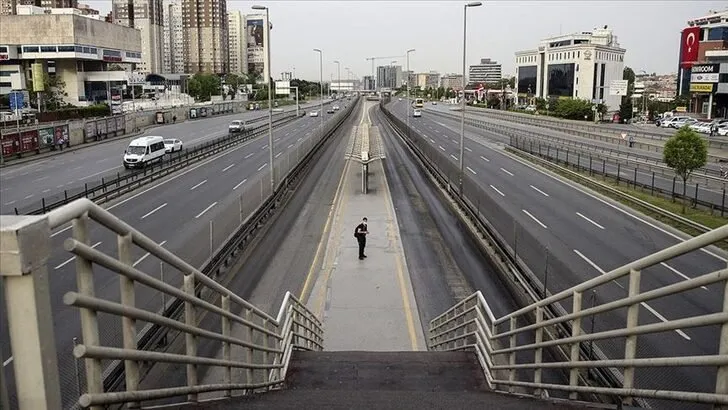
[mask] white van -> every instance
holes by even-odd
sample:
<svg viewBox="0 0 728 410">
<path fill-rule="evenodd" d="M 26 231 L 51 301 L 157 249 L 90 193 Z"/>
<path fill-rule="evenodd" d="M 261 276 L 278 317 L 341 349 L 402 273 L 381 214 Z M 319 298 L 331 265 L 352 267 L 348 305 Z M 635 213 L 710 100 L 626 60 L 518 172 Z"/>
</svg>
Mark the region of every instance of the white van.
<svg viewBox="0 0 728 410">
<path fill-rule="evenodd" d="M 131 141 L 123 156 L 123 163 L 125 168 L 136 167 L 144 167 L 148 164 L 152 163 L 156 161 L 161 161 L 165 153 L 164 137 L 159 136 L 147 136 L 137 138 Z"/>
</svg>

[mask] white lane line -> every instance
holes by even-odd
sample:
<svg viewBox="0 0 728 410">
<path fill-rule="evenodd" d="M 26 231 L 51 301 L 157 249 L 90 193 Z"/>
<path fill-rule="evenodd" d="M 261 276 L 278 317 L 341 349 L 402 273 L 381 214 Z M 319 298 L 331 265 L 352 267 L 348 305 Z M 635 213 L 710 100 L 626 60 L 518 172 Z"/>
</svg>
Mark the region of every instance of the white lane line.
<svg viewBox="0 0 728 410">
<path fill-rule="evenodd" d="M 235 186 L 234 185 L 233 190 L 237 189 L 239 187 L 247 181 L 247 179 L 245 179 L 243 180 Z"/>
<path fill-rule="evenodd" d="M 440 144 L 439 148 L 443 151 L 446 151 L 445 148 L 443 148 Z"/>
<path fill-rule="evenodd" d="M 464 147 L 465 150 L 469 152 L 472 152 L 472 149 L 468 148 L 469 147 Z"/>
<path fill-rule="evenodd" d="M 13 360 L 13 356 L 10 356 L 8 359 L 3 362 L 3 367 L 5 367 L 9 365 Z"/>
<path fill-rule="evenodd" d="M 503 168 L 501 168 L 499 169 L 506 173 L 510 175 L 511 176 L 515 175 L 514 174 Z"/>
<path fill-rule="evenodd" d="M 431 138 L 430 139 L 431 143 L 433 143 L 434 145 L 435 141 L 435 140 Z"/>
<path fill-rule="evenodd" d="M 31 194 L 26 196 L 22 199 L 29 199 L 33 197 L 34 195 L 35 194 Z"/>
<path fill-rule="evenodd" d="M 117 167 L 119 166 L 110 168 L 91 174 L 79 179 L 79 181 L 82 181 L 86 179 L 91 178 L 98 175 L 112 171 L 120 167 Z"/>
<path fill-rule="evenodd" d="M 291 134 L 289 133 L 285 133 L 284 136 L 287 137 Z"/>
<path fill-rule="evenodd" d="M 547 226 L 544 224 L 530 213 L 527 210 L 523 209 L 522 211 L 528 216 L 536 222 L 545 229 L 547 229 Z"/>
<path fill-rule="evenodd" d="M 132 267 L 135 267 L 148 257 L 151 254 L 147 252 L 145 254 L 132 264 Z M 159 246 L 163 246 L 167 241 L 166 240 L 159 243 Z"/>
<path fill-rule="evenodd" d="M 243 158 L 247 159 L 254 155 L 255 154 L 251 153 L 247 155 Z"/>
<path fill-rule="evenodd" d="M 52 234 L 51 233 L 51 237 L 54 237 L 72 228 L 72 224 L 61 230 Z"/>
<path fill-rule="evenodd" d="M 297 140 L 297 142 L 300 142 L 303 138 L 304 137 L 299 137 Z"/>
<path fill-rule="evenodd" d="M 196 219 L 203 215 L 209 210 L 217 204 L 217 202 L 214 202 L 197 215 L 195 217 Z"/>
<path fill-rule="evenodd" d="M 192 187 L 190 190 L 194 190 L 200 186 L 206 183 L 207 181 L 207 179 L 206 179 Z"/>
<path fill-rule="evenodd" d="M 263 150 L 264 150 L 269 146 L 267 144 L 263 146 L 262 149 Z"/>
<path fill-rule="evenodd" d="M 477 172 L 472 169 L 473 168 L 467 167 L 466 167 L 468 171 L 469 171 L 475 175 L 477 175 Z"/>
<path fill-rule="evenodd" d="M 37 181 L 35 182 L 43 180 L 50 178 L 47 176 L 43 176 L 45 177 L 38 178 L 34 181 Z"/>
<path fill-rule="evenodd" d="M 294 147 L 293 146 L 295 145 L 291 144 L 286 148 L 290 149 Z"/>
<path fill-rule="evenodd" d="M 259 167 L 257 171 L 260 171 L 268 165 L 267 161 L 266 163 L 265 163 Z"/>
<path fill-rule="evenodd" d="M 451 157 L 456 161 L 458 161 L 458 157 L 454 156 L 456 155 L 450 154 L 450 158 Z"/>
<path fill-rule="evenodd" d="M 74 260 L 75 260 L 76 256 L 70 258 L 64 262 L 58 265 L 54 268 L 56 270 L 61 268 Z M 103 242 L 100 241 L 93 245 L 92 244 L 92 248 L 96 248 L 98 246 Z"/>
<path fill-rule="evenodd" d="M 605 228 L 601 225 L 589 218 L 585 216 L 579 212 L 576 212 L 577 215 L 587 221 L 601 229 L 604 230 Z"/>
<path fill-rule="evenodd" d="M 283 153 L 281 152 L 280 152 L 276 154 L 275 157 L 276 158 L 277 158 Z"/>
<path fill-rule="evenodd" d="M 530 187 L 543 195 L 547 197 L 549 197 L 549 195 L 543 191 L 536 187 L 532 185 L 530 185 Z"/>
<path fill-rule="evenodd" d="M 41 192 L 44 193 L 50 192 L 50 189 L 46 189 Z"/>
<path fill-rule="evenodd" d="M 232 164 L 228 166 L 223 169 L 222 172 L 224 172 L 228 170 L 234 166 L 236 164 Z"/>
<path fill-rule="evenodd" d="M 103 159 L 96 161 L 96 163 L 101 163 L 106 161 L 110 159 L 111 158 L 107 158 Z"/>
<path fill-rule="evenodd" d="M 660 263 L 660 264 L 674 273 L 686 280 L 690 280 L 691 278 L 674 268 L 663 262 Z M 701 288 L 707 291 L 709 289 L 705 286 L 701 286 Z"/>
<path fill-rule="evenodd" d="M 489 186 L 499 194 L 504 197 L 505 197 L 504 193 L 503 193 L 498 189 L 494 186 L 492 185 Z"/>
<path fill-rule="evenodd" d="M 459 145 L 459 142 L 457 140 L 453 139 L 451 139 L 453 143 Z"/>
<path fill-rule="evenodd" d="M 483 156 L 480 156 L 481 159 L 487 162 L 489 162 L 491 161 Z"/>
<path fill-rule="evenodd" d="M 8 206 L 13 204 L 17 202 L 18 201 L 14 200 L 6 203 L 3 204 L 7 206 Z"/>
<path fill-rule="evenodd" d="M 607 273 L 597 265 L 578 250 L 574 249 L 573 251 L 581 258 L 595 269 L 602 275 Z M 656 317 L 663 322 L 667 322 L 668 320 L 645 302 L 641 302 L 640 305 L 644 307 L 649 311 Z M 686 333 L 679 329 L 677 329 L 674 331 L 687 340 L 692 340 Z M 614 279 L 613 282 L 623 289 L 625 288 Z"/>
<path fill-rule="evenodd" d="M 167 203 L 165 203 L 150 211 L 141 217 L 141 219 L 144 219 L 149 216 L 153 214 L 159 210 L 167 206 Z"/>
<path fill-rule="evenodd" d="M 275 137 L 274 142 L 276 142 L 280 140 L 280 137 L 276 138 Z"/>
</svg>

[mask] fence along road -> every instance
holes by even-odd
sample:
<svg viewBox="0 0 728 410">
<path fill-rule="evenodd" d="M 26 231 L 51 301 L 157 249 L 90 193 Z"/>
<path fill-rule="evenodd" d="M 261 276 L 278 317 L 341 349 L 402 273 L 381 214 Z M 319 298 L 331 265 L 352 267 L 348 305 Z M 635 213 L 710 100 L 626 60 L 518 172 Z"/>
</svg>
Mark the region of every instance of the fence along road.
<svg viewBox="0 0 728 410">
<path fill-rule="evenodd" d="M 593 196 L 574 184 L 565 182 L 540 171 L 534 167 L 505 155 L 501 148 L 487 142 L 481 136 L 466 129 L 465 162 L 465 194 L 495 228 L 521 261 L 525 262 L 551 293 L 563 290 L 629 262 L 682 241 L 685 237 L 623 207 Z M 640 318 L 640 323 L 658 323 L 681 318 L 690 315 L 714 312 L 722 306 L 722 294 L 719 284 L 649 302 Z M 642 271 L 642 289 L 647 290 L 675 283 L 724 267 L 726 262 L 722 252 L 696 251 Z M 459 133 L 435 121 L 425 113 L 421 118 L 411 119 L 410 123 L 423 138 L 419 144 L 457 186 L 458 170 Z M 715 354 L 717 350 L 715 328 L 693 328 L 647 338 L 640 346 L 640 354 L 649 355 L 653 352 L 662 354 L 689 355 L 694 353 Z M 684 368 L 675 371 L 674 381 L 688 390 L 709 391 L 715 388 L 713 375 L 708 371 Z M 595 295 L 595 302 L 602 303 L 624 296 L 627 286 L 625 282 L 616 282 Z M 617 315 L 596 316 L 595 328 L 603 330 L 621 327 L 627 318 Z M 600 346 L 607 354 L 624 351 L 623 343 L 611 342 Z M 647 385 L 660 374 L 646 370 L 639 375 L 640 383 Z M 403 122 L 406 114 L 404 104 L 388 105 Z"/>
<path fill-rule="evenodd" d="M 221 155 L 194 166 L 160 183 L 131 196 L 109 207 L 110 211 L 123 220 L 127 221 L 175 254 L 184 255 L 187 262 L 198 267 L 210 256 L 210 248 L 215 249 L 222 244 L 244 218 L 257 208 L 262 201 L 270 195 L 270 183 L 267 139 L 259 139 L 232 149 Z M 75 288 L 74 259 L 63 250 L 62 242 L 70 233 L 70 226 L 65 226 L 54 231 L 51 244 L 53 252 L 47 264 L 51 272 L 52 306 L 54 313 L 54 328 L 64 396 L 64 409 L 78 398 L 77 379 L 72 351 L 75 337 L 80 338 L 80 325 L 78 313 L 62 304 L 63 293 Z M 313 145 L 313 137 L 321 119 L 306 117 L 274 131 L 276 173 L 279 177 L 287 172 Z M 180 273 L 168 267 L 162 267 L 145 253 L 135 248 L 131 258 L 138 269 L 164 276 L 165 281 L 176 286 L 181 284 Z M 97 288 L 97 297 L 118 300 L 118 278 L 103 269 L 98 269 L 94 276 Z M 105 253 L 115 253 L 116 241 L 111 233 L 95 226 L 90 231 L 88 244 Z M 155 311 L 162 306 L 163 299 L 155 292 L 148 289 L 137 293 L 137 306 Z M 101 320 L 100 327 L 102 343 L 117 346 L 121 339 L 117 323 L 108 323 Z M 0 340 L 1 360 L 8 365 L 12 363 L 8 341 Z M 0 336 L 8 337 L 4 310 L 0 322 Z M 9 385 L 9 390 L 13 391 L 15 386 Z"/>
</svg>

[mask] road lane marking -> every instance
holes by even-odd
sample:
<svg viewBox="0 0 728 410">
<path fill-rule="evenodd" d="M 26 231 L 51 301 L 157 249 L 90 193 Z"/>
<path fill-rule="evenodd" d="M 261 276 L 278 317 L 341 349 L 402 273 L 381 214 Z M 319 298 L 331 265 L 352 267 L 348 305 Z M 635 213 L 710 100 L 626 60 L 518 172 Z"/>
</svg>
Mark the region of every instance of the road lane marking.
<svg viewBox="0 0 728 410">
<path fill-rule="evenodd" d="M 499 169 L 506 173 L 510 175 L 511 176 L 515 175 L 514 174 L 503 168 L 501 168 Z"/>
<path fill-rule="evenodd" d="M 234 166 L 236 164 L 232 164 L 228 166 L 223 169 L 222 172 L 224 172 L 228 170 Z"/>
<path fill-rule="evenodd" d="M 439 148 L 443 151 L 446 151 L 445 148 L 443 148 L 440 144 Z"/>
<path fill-rule="evenodd" d="M 456 139 L 451 139 L 454 144 L 459 145 L 459 141 L 455 140 Z"/>
<path fill-rule="evenodd" d="M 33 197 L 34 195 L 35 194 L 31 194 L 26 196 L 22 199 L 29 199 Z"/>
<path fill-rule="evenodd" d="M 8 202 L 4 204 L 4 205 L 8 206 L 13 204 L 17 202 L 18 201 L 15 200 Z"/>
<path fill-rule="evenodd" d="M 79 181 L 82 181 L 86 179 L 91 178 L 98 175 L 120 168 L 121 167 L 118 166 L 110 168 L 91 174 L 79 179 Z"/>
<path fill-rule="evenodd" d="M 602 275 L 604 275 L 607 273 L 596 264 L 579 251 L 576 249 L 572 250 L 581 258 L 596 270 Z M 640 305 L 644 307 L 649 311 L 656 317 L 663 322 L 667 322 L 668 320 L 645 302 L 641 302 Z M 674 331 L 687 340 L 692 340 L 686 333 L 679 329 L 677 329 Z M 611 281 L 621 287 L 619 288 L 626 289 L 615 280 Z"/>
<path fill-rule="evenodd" d="M 259 167 L 257 171 L 260 171 L 268 165 L 267 161 L 266 163 L 265 163 Z"/>
<path fill-rule="evenodd" d="M 491 161 L 483 156 L 480 156 L 481 159 L 487 162 L 489 162 Z"/>
<path fill-rule="evenodd" d="M 548 229 L 546 225 L 544 224 L 534 216 L 526 210 L 524 208 L 522 211 L 528 216 L 536 222 L 545 229 Z"/>
<path fill-rule="evenodd" d="M 251 153 L 247 155 L 243 158 L 247 159 L 254 155 L 255 154 Z"/>
<path fill-rule="evenodd" d="M 72 224 L 61 230 L 52 234 L 51 233 L 51 237 L 54 237 L 72 228 Z"/>
<path fill-rule="evenodd" d="M 585 220 L 596 226 L 601 229 L 604 230 L 605 228 L 601 225 L 589 218 L 585 216 L 579 212 L 576 212 L 576 214 Z"/>
<path fill-rule="evenodd" d="M 147 213 L 140 218 L 143 219 L 153 214 L 159 210 L 167 206 L 167 203 L 165 203 L 161 205 Z"/>
<path fill-rule="evenodd" d="M 207 179 L 206 179 L 192 187 L 190 190 L 194 190 L 200 186 L 206 183 L 207 181 Z"/>
<path fill-rule="evenodd" d="M 660 264 L 674 273 L 683 278 L 686 280 L 690 280 L 691 278 L 674 268 L 663 262 L 660 263 Z M 701 288 L 707 291 L 709 289 L 705 286 L 701 286 Z"/>
<path fill-rule="evenodd" d="M 38 178 L 34 181 L 37 181 L 35 182 L 43 180 L 50 178 L 47 176 L 43 176 L 45 177 Z"/>
<path fill-rule="evenodd" d="M 276 154 L 275 157 L 276 158 L 277 158 L 283 153 L 281 152 L 280 152 Z"/>
<path fill-rule="evenodd" d="M 530 187 L 543 195 L 547 197 L 549 197 L 549 195 L 543 191 L 536 187 L 532 185 L 530 185 Z"/>
<path fill-rule="evenodd" d="M 502 193 L 499 189 L 492 185 L 489 186 L 499 194 L 504 197 L 505 197 L 504 193 Z"/>
<path fill-rule="evenodd" d="M 269 146 L 267 144 L 263 146 L 262 149 L 263 150 L 264 150 Z"/>
<path fill-rule="evenodd" d="M 106 161 L 110 159 L 111 158 L 103 158 L 105 159 L 97 160 L 96 163 L 101 163 Z"/>
<path fill-rule="evenodd" d="M 13 356 L 10 356 L 8 359 L 3 362 L 3 367 L 5 367 L 9 365 L 13 360 Z"/>
<path fill-rule="evenodd" d="M 300 142 L 303 138 L 304 137 L 299 137 L 297 140 L 297 142 Z"/>
<path fill-rule="evenodd" d="M 247 181 L 247 179 L 242 180 L 240 183 L 239 183 L 233 187 L 233 190 L 237 189 L 239 187 Z"/>
<path fill-rule="evenodd" d="M 451 157 L 456 161 L 458 161 L 458 157 L 454 156 L 456 155 L 450 154 L 450 158 Z"/>
<path fill-rule="evenodd" d="M 467 167 L 466 167 L 468 171 L 469 171 L 475 175 L 477 175 L 477 172 L 472 169 L 473 168 Z"/>
<path fill-rule="evenodd" d="M 195 217 L 196 219 L 202 216 L 203 215 L 218 203 L 216 202 L 214 202 L 197 215 Z"/>
<path fill-rule="evenodd" d="M 465 150 L 469 152 L 472 152 L 472 148 L 471 150 L 469 147 L 464 147 Z"/>
<path fill-rule="evenodd" d="M 280 137 L 277 138 L 276 139 L 275 137 L 274 142 L 278 142 L 280 139 Z"/>
<path fill-rule="evenodd" d="M 76 259 L 76 256 L 73 256 L 64 262 L 56 266 L 54 269 L 57 270 L 61 268 L 71 262 Z M 92 244 L 92 248 L 96 248 L 98 246 L 103 242 L 100 241 L 93 245 Z"/>
<path fill-rule="evenodd" d="M 434 145 L 435 141 L 435 140 L 431 138 L 430 139 L 431 143 L 433 143 Z"/>
<path fill-rule="evenodd" d="M 295 145 L 291 144 L 286 148 L 290 149 L 294 147 L 293 146 Z"/>
<path fill-rule="evenodd" d="M 145 253 L 145 254 L 132 264 L 132 267 L 135 267 L 147 258 L 150 254 L 149 252 Z M 158 244 L 160 247 L 164 245 L 167 241 L 163 241 Z"/>
</svg>

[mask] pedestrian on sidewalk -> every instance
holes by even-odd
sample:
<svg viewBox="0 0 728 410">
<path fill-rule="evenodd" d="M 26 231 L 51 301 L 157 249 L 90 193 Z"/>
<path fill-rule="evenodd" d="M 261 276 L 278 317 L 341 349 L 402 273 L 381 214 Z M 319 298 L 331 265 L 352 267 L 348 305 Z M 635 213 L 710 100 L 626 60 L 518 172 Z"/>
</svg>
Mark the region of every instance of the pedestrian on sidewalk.
<svg viewBox="0 0 728 410">
<path fill-rule="evenodd" d="M 364 253 L 364 251 L 366 244 L 366 235 L 368 235 L 367 220 L 365 216 L 359 225 L 356 226 L 354 235 L 358 242 L 359 248 L 359 260 L 362 260 L 367 257 Z"/>
</svg>

